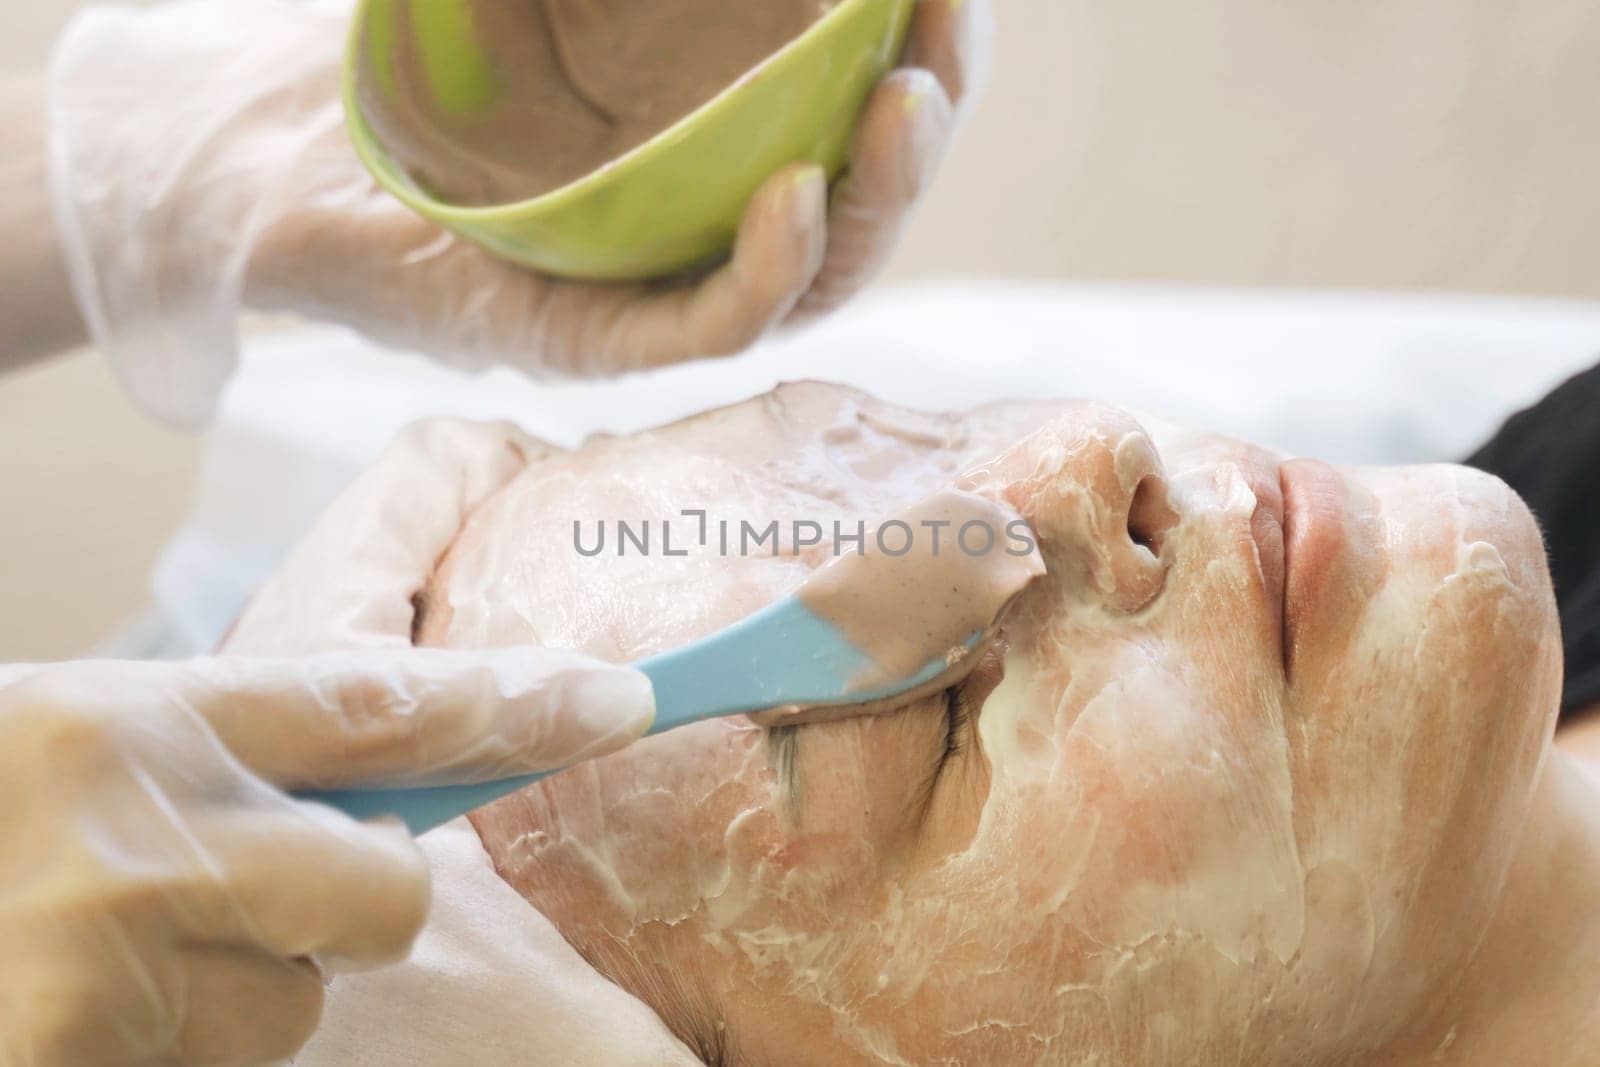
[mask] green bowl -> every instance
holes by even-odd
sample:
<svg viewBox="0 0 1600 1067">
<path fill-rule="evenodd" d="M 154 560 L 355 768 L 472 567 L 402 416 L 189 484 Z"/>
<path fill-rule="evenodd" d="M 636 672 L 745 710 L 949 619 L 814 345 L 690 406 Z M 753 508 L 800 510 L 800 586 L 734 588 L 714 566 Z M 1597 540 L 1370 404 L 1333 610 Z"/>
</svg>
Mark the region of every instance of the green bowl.
<svg viewBox="0 0 1600 1067">
<path fill-rule="evenodd" d="M 636 280 L 664 276 L 706 265 L 728 254 L 746 204 L 764 180 L 784 165 L 805 160 L 822 165 L 832 179 L 843 170 L 855 121 L 872 90 L 894 63 L 903 42 L 915 0 L 842 0 L 811 27 L 719 95 L 641 145 L 578 180 L 535 198 L 494 206 L 459 206 L 444 202 L 419 186 L 385 151 L 358 105 L 361 49 L 379 63 L 381 49 L 391 46 L 396 7 L 412 0 L 360 0 L 344 69 L 344 99 L 348 125 L 358 154 L 381 185 L 413 209 L 506 260 L 560 276 L 596 280 Z M 473 93 L 482 61 L 470 51 L 462 54 L 454 72 L 463 93 Z"/>
</svg>

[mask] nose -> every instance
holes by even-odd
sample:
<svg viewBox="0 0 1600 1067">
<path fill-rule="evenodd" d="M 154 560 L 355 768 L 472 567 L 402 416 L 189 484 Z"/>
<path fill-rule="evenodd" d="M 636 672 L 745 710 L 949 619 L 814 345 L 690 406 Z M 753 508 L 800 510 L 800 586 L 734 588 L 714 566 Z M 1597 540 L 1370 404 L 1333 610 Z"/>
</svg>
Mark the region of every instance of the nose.
<svg viewBox="0 0 1600 1067">
<path fill-rule="evenodd" d="M 1164 585 L 1168 565 L 1166 544 L 1180 517 L 1169 501 L 1169 488 L 1159 455 L 1146 431 L 1130 414 L 1109 406 L 1085 404 L 1053 420 L 969 476 L 972 488 L 999 495 L 1031 524 L 1050 572 L 1068 593 L 1121 613 L 1136 612 L 1152 600 Z"/>
</svg>

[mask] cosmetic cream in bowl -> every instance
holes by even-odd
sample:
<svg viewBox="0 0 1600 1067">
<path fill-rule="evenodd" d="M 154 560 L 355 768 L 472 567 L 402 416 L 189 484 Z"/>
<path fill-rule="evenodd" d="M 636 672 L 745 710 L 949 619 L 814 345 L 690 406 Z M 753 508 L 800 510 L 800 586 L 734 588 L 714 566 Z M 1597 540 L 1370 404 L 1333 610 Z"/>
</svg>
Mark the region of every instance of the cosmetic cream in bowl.
<svg viewBox="0 0 1600 1067">
<path fill-rule="evenodd" d="M 707 265 L 728 254 L 745 206 L 762 181 L 789 162 L 811 161 L 839 174 L 858 113 L 901 49 L 914 0 L 396 0 L 362 0 L 357 10 L 345 72 L 346 114 L 358 152 L 379 182 L 413 209 L 509 260 L 557 275 L 600 280 L 645 279 Z"/>
</svg>

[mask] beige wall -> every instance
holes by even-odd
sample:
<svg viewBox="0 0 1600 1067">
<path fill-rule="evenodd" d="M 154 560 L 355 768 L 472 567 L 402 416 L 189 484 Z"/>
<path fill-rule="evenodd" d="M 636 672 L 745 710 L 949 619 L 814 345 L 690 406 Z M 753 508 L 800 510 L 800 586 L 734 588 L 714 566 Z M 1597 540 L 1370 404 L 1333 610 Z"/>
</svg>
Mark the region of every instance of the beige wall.
<svg viewBox="0 0 1600 1067">
<path fill-rule="evenodd" d="M 1600 3 L 1577 0 L 996 0 L 1001 21 L 992 86 L 889 273 L 894 279 L 952 273 L 1353 287 L 1456 288 L 1600 296 Z M 72 654 L 106 633 L 138 605 L 152 555 L 177 519 L 199 446 L 137 419 L 92 358 L 82 357 L 0 382 L 0 659 Z M 0 75 L 38 66 L 71 5 L 2 0 L 6 33 L 0 36 Z"/>
<path fill-rule="evenodd" d="M 67 19 L 71 11 L 77 4 L 68 0 L 38 2 L 34 0 L 5 0 L 5 23 L 8 31 L 0 37 L 0 73 L 11 74 L 32 70 L 41 65 L 50 41 Z"/>
<path fill-rule="evenodd" d="M 992 88 L 898 261 L 901 274 L 938 271 L 1261 284 L 1506 290 L 1600 296 L 1600 7 L 1592 0 L 997 0 L 1001 23 Z"/>
<path fill-rule="evenodd" d="M 0 379 L 0 662 L 68 656 L 81 653 L 114 632 L 143 604 L 150 565 L 180 516 L 199 457 L 199 442 L 153 425 L 128 407 L 96 356 L 85 353 Z M 50 42 L 78 4 L 65 0 L 0 0 L 0 78 L 33 72 L 44 66 Z"/>
</svg>

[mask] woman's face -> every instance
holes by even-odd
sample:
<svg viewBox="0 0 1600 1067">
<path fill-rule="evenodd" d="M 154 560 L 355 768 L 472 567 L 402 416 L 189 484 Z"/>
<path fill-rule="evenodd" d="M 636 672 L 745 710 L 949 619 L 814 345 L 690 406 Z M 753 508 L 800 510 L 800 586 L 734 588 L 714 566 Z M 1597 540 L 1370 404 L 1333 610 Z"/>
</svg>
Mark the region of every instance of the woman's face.
<svg viewBox="0 0 1600 1067">
<path fill-rule="evenodd" d="M 1009 405 L 955 417 L 914 415 L 829 386 L 801 385 L 644 436 L 601 442 L 534 466 L 471 519 L 429 590 L 422 640 L 459 646 L 541 641 L 628 660 L 706 633 L 791 589 L 818 558 L 721 557 L 673 528 L 689 556 L 583 556 L 573 548 L 574 519 L 592 543 L 596 520 L 673 518 L 691 508 L 734 521 L 871 519 L 952 481 L 1003 499 L 1031 522 L 1049 569 L 1010 609 L 999 645 L 960 688 L 896 712 L 769 734 L 741 719 L 687 727 L 544 782 L 474 816 L 499 871 L 605 971 L 642 998 L 708 1059 L 748 1063 L 1310 1062 L 1375 1047 L 1437 1006 L 1493 909 L 1557 705 L 1560 648 L 1540 537 L 1526 509 L 1499 481 L 1456 466 L 1342 470 L 1082 403 Z"/>
</svg>

